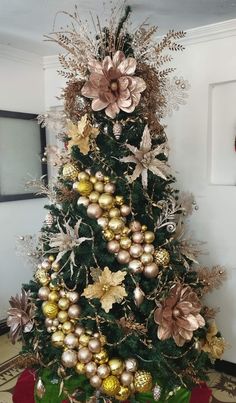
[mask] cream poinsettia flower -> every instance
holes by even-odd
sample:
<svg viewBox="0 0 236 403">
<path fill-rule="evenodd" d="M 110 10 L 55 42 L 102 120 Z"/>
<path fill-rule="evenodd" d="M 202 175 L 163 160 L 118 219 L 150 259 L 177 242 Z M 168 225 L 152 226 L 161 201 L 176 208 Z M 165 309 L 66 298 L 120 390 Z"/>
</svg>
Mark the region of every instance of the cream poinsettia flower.
<svg viewBox="0 0 236 403">
<path fill-rule="evenodd" d="M 92 126 L 90 122 L 87 114 L 86 113 L 76 125 L 72 121 L 68 120 L 67 123 L 67 134 L 70 139 L 69 138 L 68 145 L 69 152 L 73 146 L 77 146 L 80 150 L 81 153 L 85 155 L 90 151 L 90 140 L 96 138 L 99 133 L 99 129 Z"/>
<path fill-rule="evenodd" d="M 96 298 L 100 300 L 103 309 L 108 313 L 112 307 L 113 304 L 121 302 L 125 296 L 127 296 L 124 285 L 122 283 L 126 275 L 126 272 L 119 271 L 115 272 L 111 272 L 109 268 L 105 267 L 104 269 L 98 277 L 97 281 L 94 282 L 94 284 L 90 284 L 84 291 L 82 295 L 89 299 L 93 299 Z"/>
</svg>

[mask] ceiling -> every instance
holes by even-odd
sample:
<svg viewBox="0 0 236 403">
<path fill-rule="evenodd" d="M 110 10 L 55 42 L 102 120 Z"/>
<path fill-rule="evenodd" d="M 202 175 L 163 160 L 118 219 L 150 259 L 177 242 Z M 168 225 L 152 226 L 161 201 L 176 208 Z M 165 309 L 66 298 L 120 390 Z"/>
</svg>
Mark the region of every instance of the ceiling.
<svg viewBox="0 0 236 403">
<path fill-rule="evenodd" d="M 56 13 L 63 10 L 69 11 L 73 11 L 74 5 L 77 2 L 81 17 L 89 17 L 89 10 L 95 15 L 103 16 L 108 14 L 108 8 L 109 0 L 107 0 L 105 7 L 103 0 L 59 0 L 0 0 L 0 44 L 9 45 L 21 49 L 44 55 L 48 55 L 57 53 L 57 49 L 54 45 L 43 41 L 43 35 L 52 31 L 54 18 Z M 128 1 L 132 8 L 134 25 L 143 21 L 146 17 L 150 17 L 150 22 L 159 26 L 161 34 L 170 29 L 181 29 L 185 30 L 226 20 L 236 18 L 236 0 L 133 0 Z M 57 26 L 65 26 L 68 21 L 64 15 L 59 15 L 57 19 Z"/>
</svg>

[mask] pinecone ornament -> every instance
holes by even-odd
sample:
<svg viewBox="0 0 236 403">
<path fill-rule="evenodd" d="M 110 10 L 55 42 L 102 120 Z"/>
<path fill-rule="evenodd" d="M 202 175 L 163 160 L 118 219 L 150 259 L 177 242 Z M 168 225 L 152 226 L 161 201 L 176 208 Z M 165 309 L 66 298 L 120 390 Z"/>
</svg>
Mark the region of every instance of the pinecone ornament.
<svg viewBox="0 0 236 403">
<path fill-rule="evenodd" d="M 114 123 L 113 127 L 113 131 L 114 137 L 118 140 L 119 140 L 122 132 L 122 126 L 119 122 L 115 122 L 117 123 Z"/>
<path fill-rule="evenodd" d="M 53 225 L 54 221 L 54 218 L 52 214 L 50 213 L 52 212 L 48 212 L 46 215 L 45 219 L 45 223 L 49 228 Z"/>
<path fill-rule="evenodd" d="M 156 384 L 153 389 L 153 398 L 155 401 L 159 401 L 159 400 L 161 396 L 161 387 L 157 384 Z"/>
<path fill-rule="evenodd" d="M 159 266 L 167 267 L 170 261 L 170 256 L 169 252 L 165 249 L 164 248 L 160 248 L 160 249 L 155 250 L 154 255 L 154 259 L 156 264 Z"/>
</svg>

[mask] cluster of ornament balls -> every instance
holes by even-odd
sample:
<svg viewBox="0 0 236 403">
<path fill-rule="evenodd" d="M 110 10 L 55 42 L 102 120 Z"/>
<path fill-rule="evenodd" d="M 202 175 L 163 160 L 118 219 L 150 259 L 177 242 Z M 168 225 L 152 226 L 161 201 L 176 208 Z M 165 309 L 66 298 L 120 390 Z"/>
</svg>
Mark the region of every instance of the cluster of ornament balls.
<svg viewBox="0 0 236 403">
<path fill-rule="evenodd" d="M 164 267 L 169 265 L 170 256 L 167 250 L 162 248 L 155 249 L 153 242 L 155 239 L 155 234 L 147 229 L 147 227 L 136 220 L 128 222 L 127 218 L 131 212 L 131 207 L 124 202 L 123 196 L 115 195 L 116 188 L 115 183 L 111 181 L 109 177 L 103 175 L 102 172 L 97 172 L 92 176 L 89 170 L 80 172 L 74 164 L 68 163 L 63 168 L 63 178 L 73 181 L 73 189 L 80 194 L 77 203 L 86 207 L 88 216 L 97 220 L 98 225 L 102 227 L 104 237 L 107 242 L 107 248 L 110 253 L 114 253 L 118 262 L 121 264 L 128 265 L 129 270 L 134 274 L 142 272 L 145 277 L 150 278 L 154 278 L 158 275 L 160 266 Z"/>
<path fill-rule="evenodd" d="M 106 338 L 104 335 L 87 330 L 82 327 L 78 322 L 81 311 L 80 307 L 77 303 L 79 300 L 79 292 L 66 290 L 64 286 L 57 283 L 56 286 L 52 281 L 56 272 L 60 269 L 59 264 L 55 260 L 54 256 L 50 255 L 38 268 L 35 275 L 36 280 L 41 284 L 38 294 L 39 299 L 43 301 L 42 306 L 42 310 L 45 317 L 45 325 L 48 332 L 52 333 L 51 338 L 51 342 L 54 347 L 62 348 L 64 350 L 61 357 L 62 365 L 66 368 L 74 368 L 77 373 L 86 375 L 90 381 L 91 386 L 120 401 L 127 399 L 131 393 L 138 392 L 149 392 L 152 388 L 152 374 L 146 371 L 138 370 L 138 365 L 137 360 L 133 358 L 129 358 L 124 361 L 119 358 L 109 358 L 108 352 L 105 348 Z M 51 275 L 48 273 L 52 271 Z"/>
</svg>

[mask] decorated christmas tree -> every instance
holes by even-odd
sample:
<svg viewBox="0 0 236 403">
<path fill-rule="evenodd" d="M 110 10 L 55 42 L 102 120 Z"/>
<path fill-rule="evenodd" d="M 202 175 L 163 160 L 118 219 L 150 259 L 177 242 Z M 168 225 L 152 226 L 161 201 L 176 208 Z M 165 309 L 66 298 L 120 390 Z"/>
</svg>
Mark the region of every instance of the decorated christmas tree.
<svg viewBox="0 0 236 403">
<path fill-rule="evenodd" d="M 197 266 L 198 244 L 186 238 L 184 220 L 196 207 L 193 196 L 175 189 L 173 171 L 168 164 L 168 144 L 162 120 L 171 109 L 183 103 L 189 83 L 181 78 L 170 78 L 173 71 L 168 65 L 171 60 L 171 53 L 183 49 L 179 40 L 185 36 L 183 32 L 170 31 L 157 41 L 157 27 L 143 24 L 136 29 L 131 28 L 130 7 L 125 7 L 123 16 L 118 20 L 117 9 L 113 9 L 110 21 L 103 27 L 99 20 L 94 25 L 95 35 L 91 34 L 85 23 L 81 21 L 76 8 L 74 14 L 67 14 L 72 23 L 63 31 L 54 32 L 46 38 L 61 45 L 64 51 L 59 58 L 67 83 L 62 93 L 65 109 L 48 113 L 39 118 L 41 124 L 61 126 L 58 135 L 62 141 L 63 147 L 47 147 L 44 158 L 58 168 L 58 177 L 49 187 L 39 182 L 39 191 L 49 196 L 48 210 L 33 257 L 38 260 L 33 280 L 23 286 L 21 294 L 11 299 L 8 320 L 12 341 L 22 338 L 23 346 L 20 358 L 21 365 L 36 368 L 35 401 L 39 402 L 58 403 L 66 399 L 72 402 L 114 402 L 119 401 L 142 402 L 188 402 L 192 388 L 206 379 L 206 370 L 214 359 L 219 358 L 224 350 L 224 342 L 213 320 L 215 311 L 202 301 L 206 293 L 219 286 L 224 276 L 224 270 L 218 266 L 211 269 Z"/>
</svg>

